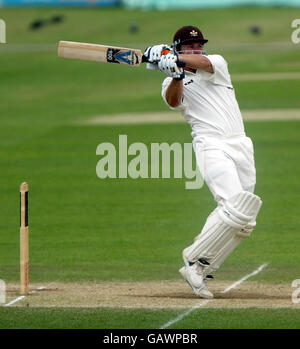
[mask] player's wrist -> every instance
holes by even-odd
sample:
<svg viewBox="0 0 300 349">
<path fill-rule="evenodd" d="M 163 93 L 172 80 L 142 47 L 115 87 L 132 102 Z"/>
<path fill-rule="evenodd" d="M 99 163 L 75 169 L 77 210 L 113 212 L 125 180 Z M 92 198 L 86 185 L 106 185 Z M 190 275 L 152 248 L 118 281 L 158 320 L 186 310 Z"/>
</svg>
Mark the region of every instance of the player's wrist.
<svg viewBox="0 0 300 349">
<path fill-rule="evenodd" d="M 176 78 L 173 79 L 178 82 L 182 82 L 185 76 L 185 73 L 183 72 L 180 77 Z"/>
</svg>

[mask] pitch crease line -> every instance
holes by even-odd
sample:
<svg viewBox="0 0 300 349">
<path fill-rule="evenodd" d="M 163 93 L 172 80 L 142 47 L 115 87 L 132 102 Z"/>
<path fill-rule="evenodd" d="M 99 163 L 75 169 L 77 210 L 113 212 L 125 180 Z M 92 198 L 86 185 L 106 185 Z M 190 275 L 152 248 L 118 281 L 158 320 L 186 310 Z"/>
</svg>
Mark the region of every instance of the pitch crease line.
<svg viewBox="0 0 300 349">
<path fill-rule="evenodd" d="M 3 305 L 3 306 L 7 307 L 12 305 L 26 298 L 26 296 L 20 296 L 16 298 L 10 302 Z M 39 291 L 47 289 L 50 285 L 55 284 L 52 282 L 48 284 L 49 285 L 39 287 L 35 290 L 29 292 L 28 294 L 31 295 L 29 294 L 34 294 L 38 292 Z"/>
<path fill-rule="evenodd" d="M 178 322 L 189 315 L 194 311 L 206 305 L 210 302 L 214 300 L 212 299 L 208 300 L 206 300 L 197 305 L 193 307 L 187 311 L 181 314 L 172 320 L 171 320 L 159 328 L 161 329 L 165 329 Z M 246 275 L 239 280 L 235 282 L 228 287 L 220 293 L 225 293 L 233 289 L 244 282 L 244 281 L 253 276 L 258 274 L 260 272 L 266 267 L 267 267 L 268 263 L 264 263 L 254 271 L 251 273 Z"/>
<path fill-rule="evenodd" d="M 7 307 L 16 303 L 19 301 L 24 299 L 25 297 L 26 296 L 22 296 L 18 297 L 15 299 L 8 303 L 3 305 L 5 307 Z"/>
<path fill-rule="evenodd" d="M 184 318 L 186 317 L 195 310 L 196 310 L 204 306 L 210 302 L 210 300 L 206 300 L 193 307 L 184 313 L 179 315 L 179 316 L 172 320 L 171 320 L 161 327 L 159 328 L 161 329 L 165 329 L 169 327 L 173 324 L 180 321 Z"/>
<path fill-rule="evenodd" d="M 268 263 L 265 263 L 261 265 L 261 266 L 251 273 L 245 276 L 231 285 L 221 292 L 221 293 L 225 293 L 236 287 L 242 283 L 249 278 L 256 275 L 260 272 L 266 267 L 267 267 Z"/>
</svg>

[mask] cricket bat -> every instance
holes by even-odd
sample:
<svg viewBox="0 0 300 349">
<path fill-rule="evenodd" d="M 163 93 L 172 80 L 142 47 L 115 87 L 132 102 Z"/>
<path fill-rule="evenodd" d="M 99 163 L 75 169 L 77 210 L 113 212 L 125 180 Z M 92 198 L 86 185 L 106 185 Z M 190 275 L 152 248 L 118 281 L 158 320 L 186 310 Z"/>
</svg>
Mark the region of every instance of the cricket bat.
<svg viewBox="0 0 300 349">
<path fill-rule="evenodd" d="M 137 49 L 119 47 L 96 44 L 76 42 L 66 41 L 60 41 L 58 45 L 58 56 L 64 58 L 83 60 L 101 62 L 122 64 L 137 67 L 141 65 L 142 63 L 147 62 L 147 58 L 143 54 L 141 50 Z M 182 67 L 186 64 L 183 62 L 179 62 L 176 64 L 180 67 Z M 168 49 L 163 52 L 163 54 L 169 53 Z"/>
<path fill-rule="evenodd" d="M 142 62 L 147 62 L 146 58 L 143 54 L 141 50 L 137 49 L 119 47 L 96 44 L 76 42 L 66 41 L 60 41 L 58 45 L 58 56 L 65 58 L 83 60 L 101 62 L 122 64 L 132 66 L 140 66 Z"/>
</svg>

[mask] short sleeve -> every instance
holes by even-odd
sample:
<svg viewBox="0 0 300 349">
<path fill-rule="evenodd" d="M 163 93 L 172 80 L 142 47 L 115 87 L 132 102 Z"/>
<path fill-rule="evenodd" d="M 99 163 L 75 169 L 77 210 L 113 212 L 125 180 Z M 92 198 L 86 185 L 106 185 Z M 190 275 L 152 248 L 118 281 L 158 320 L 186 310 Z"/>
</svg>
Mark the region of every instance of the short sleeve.
<svg viewBox="0 0 300 349">
<path fill-rule="evenodd" d="M 206 77 L 208 78 L 206 79 L 216 84 L 218 84 L 228 86 L 232 86 L 231 81 L 231 79 L 228 70 L 228 66 L 226 60 L 220 55 L 209 55 L 207 56 L 206 56 L 210 61 L 213 67 L 214 73 L 206 73 L 210 75 Z"/>
</svg>

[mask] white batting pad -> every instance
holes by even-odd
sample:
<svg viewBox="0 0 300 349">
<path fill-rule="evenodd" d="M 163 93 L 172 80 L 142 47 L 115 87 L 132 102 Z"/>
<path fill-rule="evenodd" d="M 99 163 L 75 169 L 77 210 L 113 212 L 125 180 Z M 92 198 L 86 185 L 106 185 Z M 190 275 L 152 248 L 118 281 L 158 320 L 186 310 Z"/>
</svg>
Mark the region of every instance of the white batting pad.
<svg viewBox="0 0 300 349">
<path fill-rule="evenodd" d="M 210 261 L 210 265 L 203 269 L 203 275 L 204 279 L 207 275 L 211 274 L 216 271 L 225 260 L 235 249 L 247 236 L 245 234 L 243 237 L 238 235 L 233 235 L 227 242 L 218 252 Z"/>
<path fill-rule="evenodd" d="M 213 259 L 222 248 L 235 234 L 235 233 L 241 229 L 231 227 L 226 223 L 222 220 L 217 209 L 209 216 L 204 227 L 202 231 L 193 244 L 184 250 L 183 254 L 186 260 L 190 262 L 194 262 L 201 258 L 209 262 Z"/>
<path fill-rule="evenodd" d="M 190 262 L 194 262 L 201 258 L 209 262 L 210 266 L 205 269 L 210 270 L 219 266 L 225 259 L 237 246 L 244 238 L 251 234 L 247 230 L 255 220 L 262 203 L 259 197 L 247 191 L 243 191 L 226 201 L 223 206 L 217 207 L 208 218 L 204 227 L 192 245 L 187 248 L 183 251 L 184 258 Z"/>
</svg>

